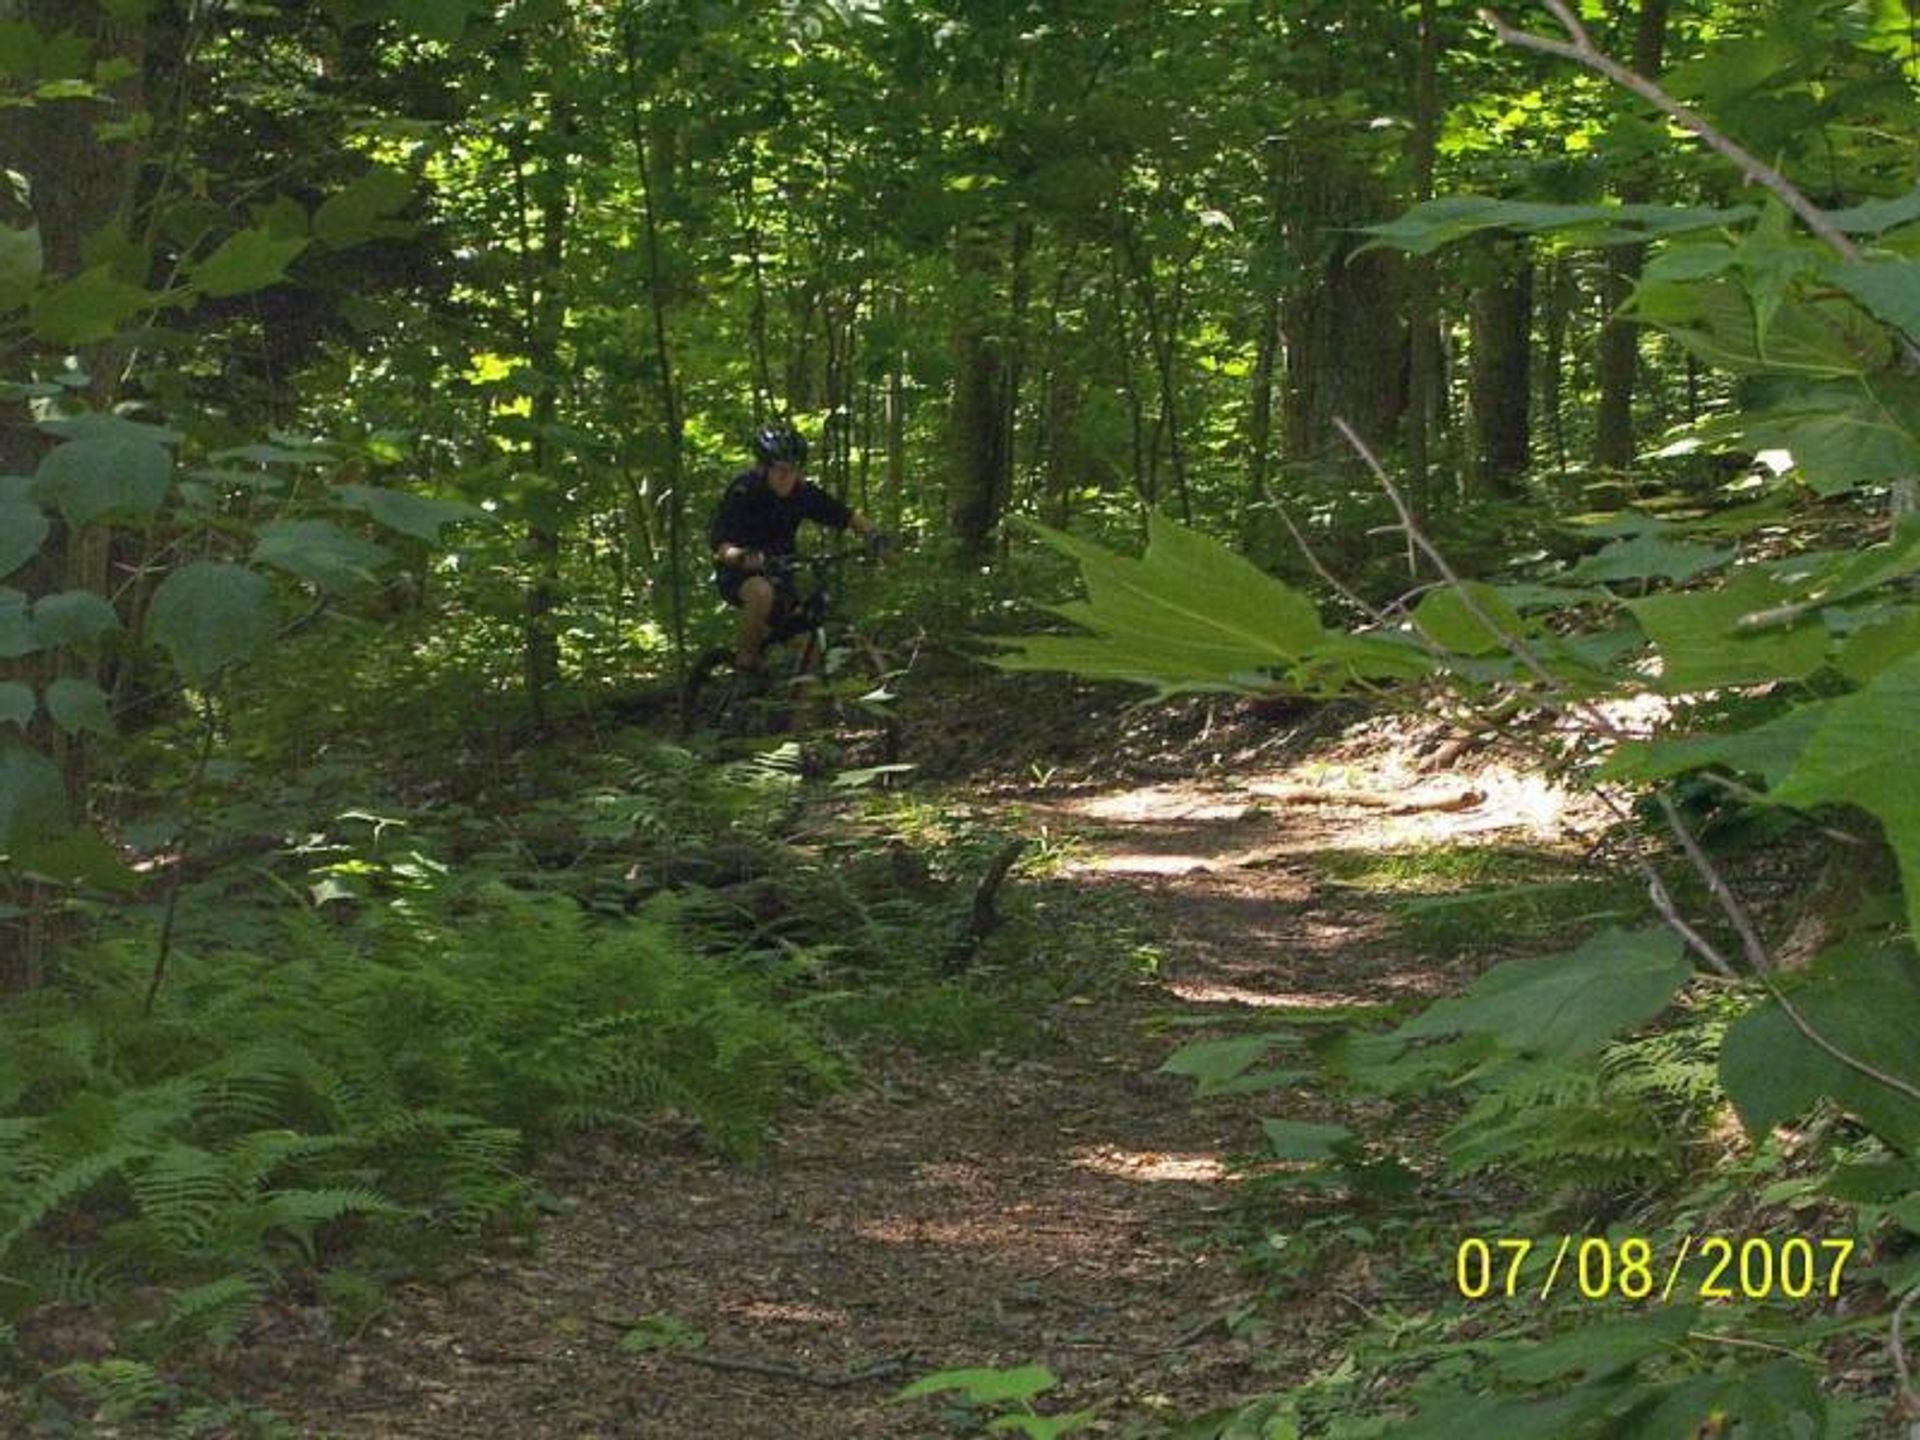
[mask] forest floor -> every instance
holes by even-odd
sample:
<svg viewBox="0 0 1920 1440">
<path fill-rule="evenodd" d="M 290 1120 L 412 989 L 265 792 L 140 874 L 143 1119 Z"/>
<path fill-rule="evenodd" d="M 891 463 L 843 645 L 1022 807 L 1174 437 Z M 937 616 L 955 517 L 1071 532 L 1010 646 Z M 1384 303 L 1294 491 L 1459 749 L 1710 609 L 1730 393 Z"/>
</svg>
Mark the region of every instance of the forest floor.
<svg viewBox="0 0 1920 1440">
<path fill-rule="evenodd" d="M 898 1053 L 866 1068 L 853 1086 L 783 1121 L 760 1160 L 733 1163 L 696 1151 L 635 1153 L 610 1139 L 568 1149 L 541 1176 L 556 1201 L 534 1247 L 475 1261 L 463 1275 L 405 1288 L 359 1337 L 333 1344 L 262 1336 L 234 1358 L 230 1381 L 310 1434 L 352 1437 L 711 1436 L 731 1440 L 941 1436 L 962 1433 L 943 1400 L 891 1401 L 906 1382 L 945 1367 L 1047 1365 L 1061 1380 L 1036 1406 L 1047 1414 L 1095 1406 L 1097 1435 L 1161 1434 L 1173 1418 L 1286 1384 L 1286 1369 L 1326 1356 L 1367 1295 L 1366 1276 L 1300 1298 L 1276 1318 L 1245 1265 L 1244 1161 L 1260 1148 L 1259 1122 L 1247 1105 L 1196 1105 L 1192 1081 L 1157 1069 L 1181 1044 L 1337 1008 L 1411 1001 L 1461 987 L 1485 963 L 1410 954 L 1380 896 L 1343 882 L 1337 857 L 1422 846 L 1475 844 L 1567 852 L 1570 800 L 1539 779 L 1480 755 L 1434 770 L 1436 731 L 1319 712 L 1264 713 L 1243 703 L 1092 715 L 1066 740 L 1010 688 L 991 728 L 946 737 L 926 794 L 1048 841 L 1049 866 L 1016 874 L 1013 887 L 1096 895 L 1122 910 L 1151 965 L 1114 963 L 1106 979 L 1038 1014 L 1033 1042 L 963 1059 Z M 1262 1111 L 1304 1121 L 1339 1120 L 1334 1103 L 1309 1087 L 1261 1096 Z M 1260 1228 L 1284 1232 L 1298 1216 L 1261 1214 Z"/>
</svg>

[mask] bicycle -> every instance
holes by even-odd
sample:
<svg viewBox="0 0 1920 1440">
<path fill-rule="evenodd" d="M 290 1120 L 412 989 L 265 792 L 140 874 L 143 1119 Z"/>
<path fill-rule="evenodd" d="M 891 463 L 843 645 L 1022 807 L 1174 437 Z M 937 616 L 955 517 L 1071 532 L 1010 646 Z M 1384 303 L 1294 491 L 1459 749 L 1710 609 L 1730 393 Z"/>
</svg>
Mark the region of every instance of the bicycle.
<svg viewBox="0 0 1920 1440">
<path fill-rule="evenodd" d="M 783 735 L 805 727 L 824 707 L 826 727 L 849 737 L 862 730 L 877 734 L 882 763 L 893 764 L 898 754 L 898 725 L 886 710 L 887 682 L 896 673 L 876 645 L 851 625 L 839 625 L 828 635 L 840 567 L 855 557 L 853 552 L 841 551 L 810 555 L 774 557 L 764 573 L 777 584 L 804 574 L 809 582 L 804 592 L 774 622 L 768 637 L 765 670 L 757 676 L 740 673 L 732 646 L 715 646 L 703 652 L 691 666 L 683 693 L 682 724 L 684 734 L 711 733 L 723 741 Z M 774 662 L 772 654 L 790 650 L 795 639 L 802 640 L 796 656 L 784 667 Z"/>
</svg>

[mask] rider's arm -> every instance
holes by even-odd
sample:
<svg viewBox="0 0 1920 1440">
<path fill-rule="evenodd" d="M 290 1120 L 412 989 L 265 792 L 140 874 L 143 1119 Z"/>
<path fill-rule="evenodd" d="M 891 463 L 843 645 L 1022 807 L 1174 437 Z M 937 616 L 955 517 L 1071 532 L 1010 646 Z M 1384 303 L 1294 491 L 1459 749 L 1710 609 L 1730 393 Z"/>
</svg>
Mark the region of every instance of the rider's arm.
<svg viewBox="0 0 1920 1440">
<path fill-rule="evenodd" d="M 765 556 L 761 551 L 729 541 L 721 541 L 714 548 L 714 559 L 720 566 L 751 572 L 759 571 L 765 567 Z"/>
</svg>

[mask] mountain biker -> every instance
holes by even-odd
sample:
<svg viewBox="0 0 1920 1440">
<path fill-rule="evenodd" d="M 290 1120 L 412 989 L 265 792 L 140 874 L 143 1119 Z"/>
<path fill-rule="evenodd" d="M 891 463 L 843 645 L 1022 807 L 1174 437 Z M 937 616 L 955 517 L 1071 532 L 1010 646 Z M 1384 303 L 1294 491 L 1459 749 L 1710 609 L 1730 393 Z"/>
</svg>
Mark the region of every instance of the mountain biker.
<svg viewBox="0 0 1920 1440">
<path fill-rule="evenodd" d="M 791 573 L 776 563 L 794 553 L 796 532 L 804 520 L 838 530 L 850 529 L 877 549 L 886 539 L 866 517 L 802 477 L 809 447 L 803 436 L 791 426 L 778 424 L 761 428 L 752 443 L 757 464 L 732 480 L 720 501 L 708 531 L 715 565 L 713 580 L 724 600 L 742 610 L 735 662 L 743 674 L 761 673 L 764 647 L 774 625 L 798 600 Z"/>
</svg>

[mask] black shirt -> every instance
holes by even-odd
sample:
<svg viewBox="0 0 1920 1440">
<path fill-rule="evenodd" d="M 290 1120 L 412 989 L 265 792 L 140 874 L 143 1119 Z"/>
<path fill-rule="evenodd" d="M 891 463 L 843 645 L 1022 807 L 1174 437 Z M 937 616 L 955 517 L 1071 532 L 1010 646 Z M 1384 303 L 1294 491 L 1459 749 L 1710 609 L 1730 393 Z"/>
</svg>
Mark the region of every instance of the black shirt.
<svg viewBox="0 0 1920 1440">
<path fill-rule="evenodd" d="M 836 530 L 846 529 L 853 514 L 843 502 L 803 479 L 785 500 L 774 493 L 763 472 L 752 469 L 736 477 L 724 493 L 709 529 L 710 549 L 725 543 L 756 549 L 770 555 L 793 554 L 796 533 L 803 520 L 810 520 Z"/>
</svg>

